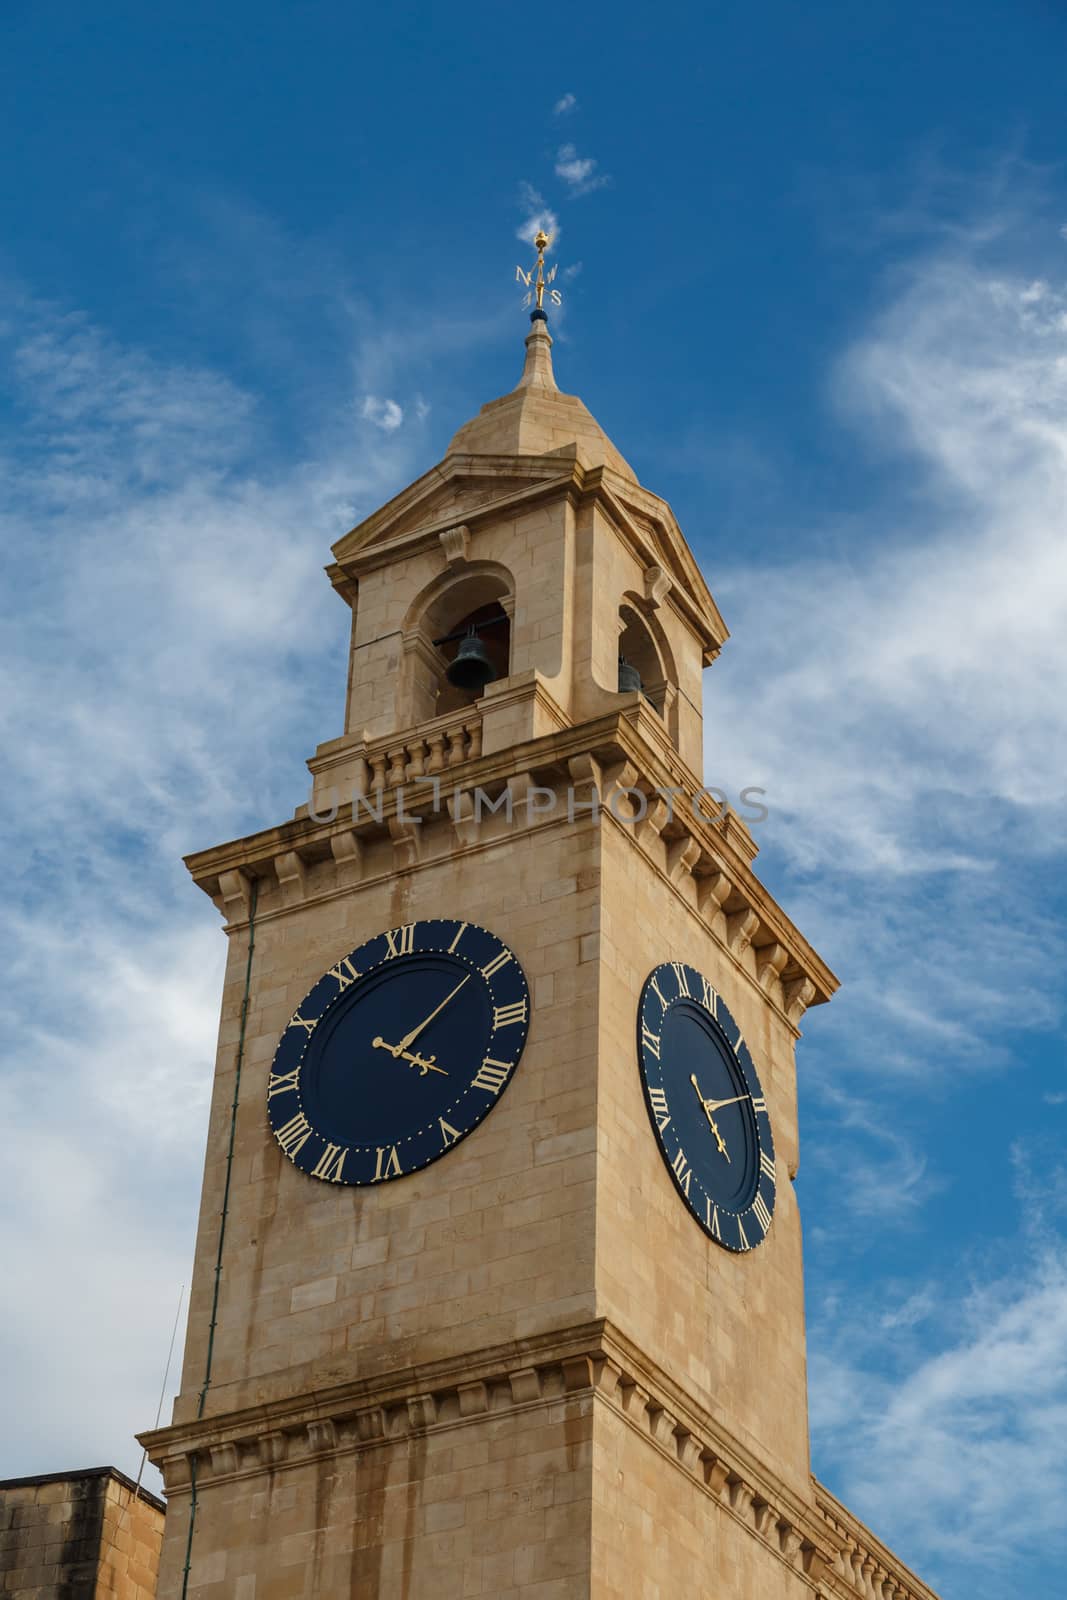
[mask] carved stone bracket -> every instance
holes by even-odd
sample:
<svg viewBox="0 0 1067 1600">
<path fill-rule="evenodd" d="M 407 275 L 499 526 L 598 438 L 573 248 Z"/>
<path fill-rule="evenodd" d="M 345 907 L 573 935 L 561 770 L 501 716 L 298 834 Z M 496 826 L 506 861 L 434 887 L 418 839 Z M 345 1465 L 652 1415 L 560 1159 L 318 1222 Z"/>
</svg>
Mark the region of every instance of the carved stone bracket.
<svg viewBox="0 0 1067 1600">
<path fill-rule="evenodd" d="M 816 992 L 814 983 L 807 976 L 801 975 L 783 984 L 783 994 L 787 1015 L 794 1024 L 798 1024 L 801 1016 L 814 998 Z"/>
<path fill-rule="evenodd" d="M 745 953 L 759 924 L 759 917 L 755 911 L 747 907 L 727 916 L 727 943 L 734 955 L 740 957 Z"/>
<path fill-rule="evenodd" d="M 275 871 L 282 891 L 283 899 L 286 904 L 294 904 L 304 899 L 306 890 L 306 871 L 304 863 L 295 851 L 280 853 L 274 860 Z"/>
<path fill-rule="evenodd" d="M 438 537 L 447 563 L 450 567 L 465 563 L 469 558 L 469 551 L 471 536 L 469 528 L 462 524 L 455 527 L 442 531 Z"/>
<path fill-rule="evenodd" d="M 673 581 L 668 573 L 658 565 L 652 565 L 644 570 L 643 581 L 645 599 L 649 606 L 654 609 L 659 607 L 673 586 Z"/>
</svg>

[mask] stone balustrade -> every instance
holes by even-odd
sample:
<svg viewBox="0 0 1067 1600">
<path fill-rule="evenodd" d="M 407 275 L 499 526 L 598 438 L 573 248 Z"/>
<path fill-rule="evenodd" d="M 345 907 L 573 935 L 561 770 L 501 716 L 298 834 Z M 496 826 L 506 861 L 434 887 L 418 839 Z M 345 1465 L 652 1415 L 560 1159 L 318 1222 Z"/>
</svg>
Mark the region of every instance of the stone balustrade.
<svg viewBox="0 0 1067 1600">
<path fill-rule="evenodd" d="M 838 1546 L 838 1550 L 827 1578 L 834 1596 L 863 1596 L 867 1600 L 937 1600 L 937 1596 L 899 1561 L 820 1484 L 814 1481 L 816 1503 Z"/>
</svg>

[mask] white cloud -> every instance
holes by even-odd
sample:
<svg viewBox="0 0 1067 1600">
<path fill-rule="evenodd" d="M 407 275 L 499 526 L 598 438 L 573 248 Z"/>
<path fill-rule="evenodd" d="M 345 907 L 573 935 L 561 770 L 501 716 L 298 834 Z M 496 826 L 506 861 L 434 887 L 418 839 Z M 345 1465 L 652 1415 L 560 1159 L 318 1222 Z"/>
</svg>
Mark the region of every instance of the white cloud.
<svg viewBox="0 0 1067 1600">
<path fill-rule="evenodd" d="M 364 399 L 361 409 L 361 416 L 386 432 L 392 432 L 401 426 L 404 416 L 404 412 L 398 403 L 391 399 L 368 395 Z"/>
<path fill-rule="evenodd" d="M 555 246 L 559 242 L 560 228 L 557 214 L 547 205 L 539 191 L 525 181 L 520 184 L 519 198 L 525 217 L 517 232 L 517 237 L 530 245 L 539 231 L 544 231 L 550 238 Z"/>
<path fill-rule="evenodd" d="M 937 1586 L 944 1571 L 970 1574 L 966 1592 L 976 1600 L 1001 1600 L 1014 1563 L 1036 1545 L 1049 1562 L 1067 1551 L 1062 1509 L 1067 1492 L 1067 1456 L 1062 1443 L 1067 1414 L 1067 1256 L 1050 1252 L 1019 1263 L 1011 1275 L 985 1282 L 958 1301 L 950 1284 L 934 1282 L 889 1311 L 851 1294 L 843 1299 L 850 1310 L 813 1329 L 810 1360 L 812 1421 L 816 1444 L 816 1470 L 877 1533 Z M 917 1344 L 913 1331 L 919 1322 L 929 1336 L 932 1320 L 934 1348 Z"/>
<path fill-rule="evenodd" d="M 598 161 L 592 157 L 579 157 L 574 144 L 564 144 L 558 149 L 555 167 L 555 172 L 567 185 L 573 196 L 583 195 L 606 185 L 610 180 L 606 175 L 597 173 Z"/>
<path fill-rule="evenodd" d="M 0 515 L 3 717 L 7 772 L 0 831 L 7 868 L 5 927 L 9 945 L 0 1112 L 11 1144 L 0 1240 L 8 1297 L 0 1344 L 9 1389 L 0 1446 L 0 1477 L 108 1459 L 137 1471 L 133 1430 L 152 1423 L 179 1287 L 188 1277 L 214 1053 L 224 941 L 216 912 L 187 881 L 180 854 L 285 817 L 304 797 L 301 764 L 314 739 L 336 732 L 338 672 L 345 652 L 346 613 L 320 575 L 328 544 L 414 474 L 414 462 L 389 430 L 354 457 L 345 407 L 313 458 L 291 460 L 276 448 L 254 398 L 218 375 L 122 347 L 87 322 L 0 286 L 0 355 L 14 400 L 0 437 L 6 491 Z M 382 341 L 356 350 L 354 367 L 389 381 L 391 361 Z"/>
<path fill-rule="evenodd" d="M 965 256 L 928 260 L 839 364 L 833 393 L 842 415 L 879 452 L 905 452 L 909 490 L 889 509 L 873 509 L 855 548 L 846 527 L 827 531 L 818 554 L 713 568 L 709 576 L 734 638 L 708 677 L 708 762 L 728 788 L 762 783 L 772 810 L 759 841 L 787 878 L 786 904 L 848 984 L 833 1006 L 835 1037 L 868 1072 L 925 1070 L 935 1052 L 941 1066 L 1005 1066 L 1011 1048 L 992 1026 L 1011 1008 L 1027 1027 L 1055 1025 L 1060 1001 L 1042 975 L 1063 953 L 1063 931 L 1044 913 L 1037 885 L 1045 863 L 1062 861 L 1067 842 L 1062 790 L 1067 758 L 1067 552 L 1062 513 L 1067 493 L 1067 297 L 1053 284 L 1034 297 L 1032 274 L 1006 275 Z M 818 551 L 821 540 L 807 530 L 803 543 Z"/>
<path fill-rule="evenodd" d="M 577 105 L 577 100 L 573 93 L 567 92 L 556 102 L 553 108 L 553 116 L 559 116 L 566 115 L 575 109 Z"/>
</svg>

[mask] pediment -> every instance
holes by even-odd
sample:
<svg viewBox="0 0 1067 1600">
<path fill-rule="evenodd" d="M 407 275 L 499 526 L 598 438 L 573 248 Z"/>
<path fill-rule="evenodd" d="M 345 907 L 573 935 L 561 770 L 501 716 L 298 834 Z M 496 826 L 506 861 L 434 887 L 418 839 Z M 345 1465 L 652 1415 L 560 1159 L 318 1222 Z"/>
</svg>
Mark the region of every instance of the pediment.
<svg viewBox="0 0 1067 1600">
<path fill-rule="evenodd" d="M 427 531 L 458 525 L 476 513 L 518 497 L 566 470 L 565 466 L 545 458 L 527 458 L 519 471 L 514 460 L 484 461 L 473 467 L 467 457 L 441 463 L 349 532 L 332 549 L 337 561 L 346 565 L 384 545 Z"/>
</svg>

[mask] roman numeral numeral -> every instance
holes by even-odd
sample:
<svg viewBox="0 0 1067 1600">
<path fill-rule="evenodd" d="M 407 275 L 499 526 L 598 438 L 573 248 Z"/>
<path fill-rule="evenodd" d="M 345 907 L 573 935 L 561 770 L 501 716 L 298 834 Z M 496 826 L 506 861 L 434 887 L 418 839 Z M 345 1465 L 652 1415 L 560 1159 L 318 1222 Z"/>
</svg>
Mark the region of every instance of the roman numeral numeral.
<svg viewBox="0 0 1067 1600">
<path fill-rule="evenodd" d="M 653 975 L 650 980 L 650 985 L 660 1002 L 662 1008 L 666 1011 L 667 1003 L 659 987 L 657 976 Z"/>
<path fill-rule="evenodd" d="M 289 1091 L 297 1091 L 299 1082 L 300 1068 L 299 1066 L 290 1072 L 281 1074 L 270 1073 L 268 1087 L 268 1101 L 278 1094 Z"/>
<path fill-rule="evenodd" d="M 280 1129 L 275 1130 L 276 1139 L 289 1158 L 294 1160 L 313 1131 L 301 1110 Z"/>
<path fill-rule="evenodd" d="M 646 1024 L 642 1023 L 642 1040 L 643 1044 L 654 1056 L 658 1061 L 660 1058 L 660 1039 L 659 1035 L 653 1034 Z"/>
<path fill-rule="evenodd" d="M 710 1200 L 706 1198 L 706 1222 L 714 1237 L 721 1242 L 722 1235 L 721 1234 L 717 1206 L 713 1204 Z"/>
<path fill-rule="evenodd" d="M 298 1010 L 293 1016 L 288 1026 L 291 1028 L 302 1028 L 307 1036 L 311 1035 L 317 1025 L 318 1018 L 306 1019 L 301 1016 Z"/>
<path fill-rule="evenodd" d="M 350 958 L 346 957 L 330 970 L 328 975 L 335 979 L 341 992 L 356 981 L 361 975 L 353 965 Z"/>
<path fill-rule="evenodd" d="M 472 1083 L 472 1088 L 479 1088 L 497 1096 L 512 1068 L 512 1063 L 503 1063 L 491 1058 L 485 1058 L 479 1071 Z"/>
<path fill-rule="evenodd" d="M 458 945 L 463 934 L 469 925 L 465 920 L 459 926 L 448 948 L 449 953 L 454 953 Z"/>
<path fill-rule="evenodd" d="M 738 1218 L 738 1228 L 740 1245 L 743 1250 L 750 1249 L 750 1244 L 745 1232 L 742 1219 Z"/>
<path fill-rule="evenodd" d="M 387 1154 L 385 1149 L 381 1147 L 376 1147 L 376 1168 L 374 1178 L 375 1182 L 403 1174 L 399 1160 L 396 1146 L 391 1146 Z"/>
<path fill-rule="evenodd" d="M 753 1112 L 767 1114 L 767 1104 L 765 1098 L 752 1096 L 752 1100 Z"/>
<path fill-rule="evenodd" d="M 385 936 L 388 948 L 386 959 L 391 959 L 401 955 L 412 953 L 413 949 L 415 924 L 410 924 L 397 929 L 386 931 Z"/>
<path fill-rule="evenodd" d="M 345 1159 L 349 1153 L 347 1147 L 343 1148 L 328 1142 L 317 1164 L 313 1169 L 313 1175 L 321 1179 L 334 1182 L 341 1181 Z"/>
<path fill-rule="evenodd" d="M 771 1214 L 766 1205 L 761 1194 L 757 1192 L 752 1209 L 765 1236 L 771 1224 Z"/>
<path fill-rule="evenodd" d="M 704 1007 L 713 1017 L 717 1017 L 717 1003 L 718 997 L 716 993 L 711 987 L 706 978 L 702 976 L 702 1003 Z"/>
<path fill-rule="evenodd" d="M 774 1159 L 768 1156 L 766 1152 L 761 1149 L 760 1156 L 760 1168 L 762 1173 L 769 1178 L 772 1183 L 776 1183 L 776 1165 Z"/>
<path fill-rule="evenodd" d="M 483 977 L 488 980 L 494 976 L 499 970 L 513 959 L 510 951 L 503 950 L 495 958 L 480 969 Z"/>
<path fill-rule="evenodd" d="M 527 1018 L 527 1000 L 524 996 L 522 1000 L 500 1007 L 495 1007 L 493 1027 L 494 1031 L 500 1028 L 514 1024 L 525 1022 Z"/>
<path fill-rule="evenodd" d="M 449 1124 L 448 1124 L 442 1116 L 439 1120 L 439 1124 L 443 1140 L 443 1147 L 446 1148 L 458 1141 L 459 1135 L 457 1130 Z"/>
<path fill-rule="evenodd" d="M 662 1132 L 667 1126 L 671 1119 L 669 1114 L 667 1098 L 664 1091 L 659 1088 L 649 1088 L 649 1098 L 658 1129 Z"/>
<path fill-rule="evenodd" d="M 692 1171 L 688 1164 L 683 1151 L 680 1146 L 672 1166 L 680 1185 L 687 1197 L 689 1196 Z"/>
<path fill-rule="evenodd" d="M 677 981 L 679 993 L 679 997 L 691 997 L 688 986 L 686 968 L 680 963 L 672 962 L 671 965 Z"/>
</svg>

